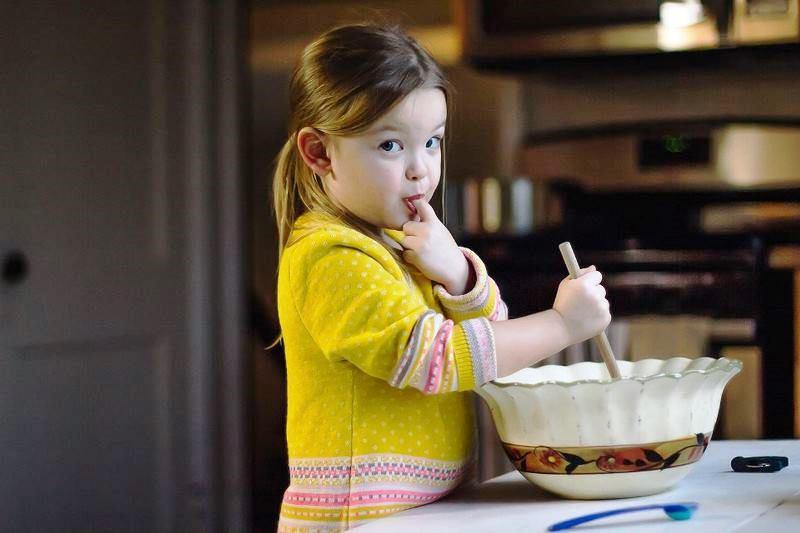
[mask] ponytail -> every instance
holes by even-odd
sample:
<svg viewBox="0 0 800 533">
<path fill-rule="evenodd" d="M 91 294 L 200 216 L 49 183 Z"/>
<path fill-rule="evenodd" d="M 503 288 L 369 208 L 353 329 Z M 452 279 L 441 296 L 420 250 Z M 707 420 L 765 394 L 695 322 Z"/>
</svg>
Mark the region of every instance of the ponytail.
<svg viewBox="0 0 800 533">
<path fill-rule="evenodd" d="M 297 133 L 292 132 L 276 158 L 276 167 L 273 179 L 273 202 L 279 238 L 279 258 L 286 245 L 295 221 L 308 207 L 303 200 L 302 195 L 298 187 L 298 180 L 313 179 L 311 171 L 301 159 L 296 146 Z"/>
</svg>

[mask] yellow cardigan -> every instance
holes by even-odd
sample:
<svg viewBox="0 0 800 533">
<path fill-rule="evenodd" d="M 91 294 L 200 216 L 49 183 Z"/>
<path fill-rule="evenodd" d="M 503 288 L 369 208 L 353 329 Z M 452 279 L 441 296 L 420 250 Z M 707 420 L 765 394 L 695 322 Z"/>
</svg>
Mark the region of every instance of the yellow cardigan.
<svg viewBox="0 0 800 533">
<path fill-rule="evenodd" d="M 279 531 L 348 529 L 366 521 L 436 500 L 455 488 L 469 473 L 474 449 L 474 415 L 470 390 L 496 377 L 494 342 L 488 320 L 506 319 L 507 310 L 478 256 L 462 248 L 476 274 L 476 286 L 464 296 L 453 296 L 415 270 L 409 276 L 382 245 L 361 233 L 318 214 L 306 213 L 299 218 L 279 264 L 278 307 L 285 348 L 288 380 L 287 440 L 291 483 L 283 498 Z M 403 233 L 386 231 L 397 240 Z"/>
</svg>

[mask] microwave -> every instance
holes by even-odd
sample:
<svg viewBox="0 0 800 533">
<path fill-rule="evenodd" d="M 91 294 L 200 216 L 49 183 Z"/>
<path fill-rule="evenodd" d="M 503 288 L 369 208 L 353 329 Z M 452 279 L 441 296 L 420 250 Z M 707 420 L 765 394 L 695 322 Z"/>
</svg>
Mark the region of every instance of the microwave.
<svg viewBox="0 0 800 533">
<path fill-rule="evenodd" d="M 648 0 L 606 0 L 599 2 L 580 0 L 561 0 L 557 2 L 546 2 L 519 0 L 460 0 L 458 15 L 465 57 L 478 66 L 511 60 L 652 54 L 664 52 L 723 50 L 769 46 L 788 46 L 793 50 L 800 42 L 799 0 L 676 0 L 670 1 Z"/>
</svg>

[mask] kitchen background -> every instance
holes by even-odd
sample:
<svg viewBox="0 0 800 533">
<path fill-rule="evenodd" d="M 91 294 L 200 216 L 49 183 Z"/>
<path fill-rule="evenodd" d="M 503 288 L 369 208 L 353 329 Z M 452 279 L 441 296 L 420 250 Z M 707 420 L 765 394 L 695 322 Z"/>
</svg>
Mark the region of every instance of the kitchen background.
<svg viewBox="0 0 800 533">
<path fill-rule="evenodd" d="M 796 436 L 800 430 L 797 373 L 800 296 L 800 64 L 797 1 L 740 1 L 686 2 L 560 2 L 553 7 L 544 2 L 424 0 L 383 2 L 283 1 L 253 2 L 250 19 L 250 56 L 252 128 L 251 299 L 256 336 L 252 361 L 254 518 L 258 527 L 272 528 L 287 479 L 284 428 L 285 381 L 281 349 L 264 351 L 278 331 L 275 310 L 276 237 L 269 200 L 272 159 L 284 141 L 288 77 L 299 51 L 316 34 L 337 23 L 365 19 L 398 21 L 437 57 L 458 90 L 448 160 L 446 219 L 459 241 L 482 254 L 515 316 L 547 308 L 564 273 L 556 246 L 570 239 L 582 264 L 597 264 L 605 273 L 614 320 L 608 332 L 617 357 L 727 355 L 745 360 L 745 370 L 729 387 L 715 435 L 721 438 L 772 438 Z M 486 479 L 510 468 L 496 446 L 491 423 L 482 412 L 481 476 Z M 570 349 L 550 361 L 569 363 L 598 357 L 587 345 Z"/>
<path fill-rule="evenodd" d="M 798 209 L 800 202 L 800 0 L 585 1 L 439 0 L 387 1 L 85 0 L 78 2 L 3 2 L 0 12 L 3 65 L 0 87 L 0 436 L 4 470 L 0 482 L 0 531 L 272 531 L 288 476 L 284 436 L 285 386 L 283 353 L 264 349 L 278 334 L 274 305 L 276 240 L 269 199 L 272 160 L 284 139 L 288 74 L 300 50 L 315 35 L 337 23 L 367 18 L 400 21 L 443 65 L 458 90 L 445 209 L 452 232 L 482 255 L 515 316 L 549 307 L 564 269 L 555 247 L 570 239 L 582 264 L 595 263 L 605 272 L 614 318 L 608 334 L 619 357 L 720 354 L 743 358 L 746 368 L 727 388 L 714 439 L 797 437 L 800 432 L 800 295 Z M 508 468 L 484 412 L 481 422 L 481 475 L 484 479 Z M 561 364 L 597 356 L 583 345 L 551 358 Z"/>
</svg>

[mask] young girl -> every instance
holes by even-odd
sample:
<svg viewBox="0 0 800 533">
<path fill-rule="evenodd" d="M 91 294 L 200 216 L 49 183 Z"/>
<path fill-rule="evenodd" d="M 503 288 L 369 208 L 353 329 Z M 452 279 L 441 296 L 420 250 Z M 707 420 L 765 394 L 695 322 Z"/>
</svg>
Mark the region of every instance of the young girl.
<svg viewBox="0 0 800 533">
<path fill-rule="evenodd" d="M 290 135 L 280 154 L 274 179 L 274 197 L 281 247 L 278 287 L 278 307 L 286 355 L 288 379 L 288 412 L 287 429 L 291 483 L 284 496 L 279 530 L 341 530 L 443 497 L 467 477 L 475 453 L 473 398 L 467 391 L 529 365 L 602 331 L 611 320 L 600 273 L 590 266 L 578 279 L 561 281 L 552 309 L 512 320 L 481 260 L 469 249 L 459 248 L 428 202 L 442 178 L 451 89 L 435 61 L 414 40 L 395 28 L 351 24 L 327 32 L 306 48 L 291 80 Z"/>
</svg>

